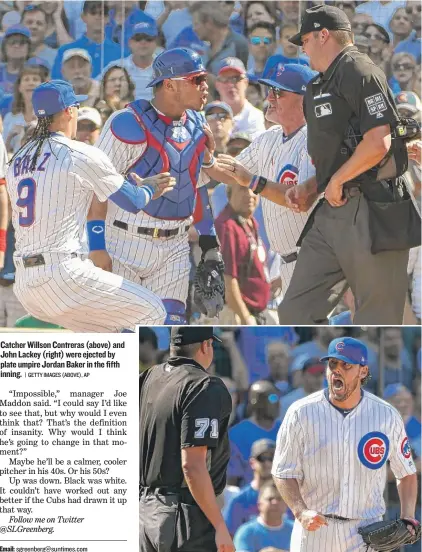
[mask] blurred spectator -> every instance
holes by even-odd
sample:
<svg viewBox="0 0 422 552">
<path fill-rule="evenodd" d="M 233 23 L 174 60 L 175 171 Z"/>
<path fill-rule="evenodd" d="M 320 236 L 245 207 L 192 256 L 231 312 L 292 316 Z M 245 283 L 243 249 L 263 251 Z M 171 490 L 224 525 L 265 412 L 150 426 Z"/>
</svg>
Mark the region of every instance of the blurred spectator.
<svg viewBox="0 0 422 552">
<path fill-rule="evenodd" d="M 188 5 L 191 3 L 180 0 L 172 1 L 166 0 L 164 2 L 164 10 L 157 19 L 157 24 L 164 35 L 167 48 L 175 41 L 177 36 L 185 29 L 192 26 L 192 15 Z"/>
<path fill-rule="evenodd" d="M 413 55 L 402 52 L 394 54 L 391 60 L 392 72 L 392 76 L 389 81 L 389 85 L 393 92 L 393 93 L 397 93 L 401 91 L 413 90 L 413 87 L 416 75 L 416 60 Z"/>
<path fill-rule="evenodd" d="M 263 106 L 264 98 L 261 85 L 258 83 L 249 81 L 248 87 L 246 93 L 246 99 L 255 107 L 262 110 Z"/>
<path fill-rule="evenodd" d="M 209 103 L 205 106 L 204 111 L 206 120 L 210 127 L 216 144 L 215 151 L 216 155 L 227 152 L 227 146 L 233 127 L 233 112 L 230 106 L 224 102 L 217 101 Z"/>
<path fill-rule="evenodd" d="M 94 145 L 99 136 L 102 125 L 102 120 L 99 112 L 95 108 L 89 107 L 81 107 L 78 112 L 77 131 L 76 140 L 87 144 Z"/>
<path fill-rule="evenodd" d="M 294 389 L 289 393 L 282 397 L 281 403 L 280 416 L 282 421 L 288 409 L 295 401 L 305 397 L 323 388 L 323 384 L 325 375 L 325 364 L 319 360 L 319 356 L 313 358 L 309 358 L 303 362 L 302 369 L 302 385 L 300 388 Z"/>
<path fill-rule="evenodd" d="M 389 46 L 390 42 L 390 39 L 389 35 L 385 29 L 379 25 L 375 24 L 371 24 L 366 27 L 365 36 L 369 41 L 369 52 L 368 54 L 373 63 L 382 68 L 388 77 L 389 73 L 389 62 L 391 55 L 391 50 Z"/>
<path fill-rule="evenodd" d="M 221 249 L 225 265 L 226 305 L 220 317 L 223 324 L 265 325 L 265 310 L 270 297 L 270 288 L 267 261 L 267 251 L 258 234 L 257 223 L 253 216 L 259 199 L 250 189 L 236 185 L 227 188 L 229 203 L 218 216 L 215 222 L 216 230 L 221 243 Z"/>
<path fill-rule="evenodd" d="M 334 1 L 334 5 L 345 12 L 351 23 L 356 12 L 355 11 L 357 2 L 356 2 L 352 0 L 342 0 L 338 1 Z"/>
<path fill-rule="evenodd" d="M 88 95 L 88 99 L 80 104 L 84 106 L 93 106 L 99 96 L 100 90 L 100 86 L 99 82 L 91 78 L 92 70 L 92 60 L 90 54 L 84 49 L 77 48 L 66 50 L 63 55 L 62 72 L 63 78 L 72 84 L 76 95 Z"/>
<path fill-rule="evenodd" d="M 253 139 L 265 130 L 263 112 L 252 106 L 246 98 L 246 92 L 248 85 L 248 80 L 245 67 L 241 60 L 236 58 L 227 58 L 220 63 L 217 79 L 215 85 L 222 101 L 228 104 L 232 109 L 234 116 L 234 123 L 233 132 L 243 131 L 249 133 Z"/>
<path fill-rule="evenodd" d="M 47 16 L 44 10 L 38 5 L 30 5 L 25 8 L 22 17 L 22 24 L 30 30 L 31 36 L 31 55 L 45 60 L 48 63 L 50 70 L 53 65 L 57 52 L 58 51 L 46 45 L 44 41 L 47 31 Z"/>
<path fill-rule="evenodd" d="M 231 134 L 231 135 L 229 140 L 227 144 L 227 154 L 233 156 L 231 157 L 235 157 L 238 155 L 247 147 L 252 143 L 252 139 L 250 135 L 246 132 L 235 132 Z M 258 202 L 258 207 L 260 205 Z M 261 222 L 258 223 L 261 225 Z M 255 213 L 256 216 L 256 210 Z"/>
<path fill-rule="evenodd" d="M 97 100 L 94 106 L 100 113 L 104 122 L 113 112 L 124 108 L 129 103 L 134 100 L 134 85 L 128 74 L 127 70 L 119 66 L 115 66 L 111 65 L 103 75 L 101 83 L 99 97 L 103 99 Z"/>
<path fill-rule="evenodd" d="M 360 52 L 368 55 L 369 53 L 369 47 L 370 43 L 368 38 L 364 35 L 355 35 L 354 39 L 354 43 L 357 48 Z"/>
<path fill-rule="evenodd" d="M 419 65 L 421 62 L 421 3 L 417 1 L 408 0 L 406 4 L 406 13 L 409 17 L 412 24 L 413 31 L 409 37 L 398 44 L 395 50 L 395 53 L 405 52 L 413 55 Z"/>
<path fill-rule="evenodd" d="M 367 26 L 374 22 L 371 16 L 367 14 L 363 13 L 355 13 L 351 21 L 352 31 L 356 37 L 356 35 L 361 35 L 365 34 Z"/>
<path fill-rule="evenodd" d="M 280 29 L 280 35 L 276 52 L 278 57 L 274 56 L 273 67 L 278 63 L 297 63 L 307 65 L 309 65 L 307 57 L 301 53 L 299 47 L 291 43 L 289 39 L 297 33 L 297 27 L 291 24 L 285 24 Z"/>
<path fill-rule="evenodd" d="M 129 39 L 132 34 L 134 26 L 140 23 L 144 23 L 156 25 L 153 18 L 140 9 L 139 4 L 136 0 L 109 0 L 107 3 L 109 11 L 108 14 L 108 21 L 105 27 L 105 37 L 115 43 L 120 45 L 122 56 L 129 56 Z"/>
<path fill-rule="evenodd" d="M 274 4 L 271 2 L 259 1 L 255 1 L 247 1 L 244 8 L 245 29 L 245 33 L 249 31 L 255 23 L 260 22 L 265 22 L 270 23 L 274 25 L 276 24 L 276 16 L 274 10 Z"/>
<path fill-rule="evenodd" d="M 240 491 L 228 504 L 224 514 L 225 521 L 231 535 L 234 535 L 240 526 L 258 515 L 258 497 L 260 489 L 271 479 L 271 469 L 276 445 L 274 441 L 267 439 L 261 439 L 253 442 L 249 463 L 253 474 L 251 482 L 244 486 Z"/>
<path fill-rule="evenodd" d="M 408 38 L 412 30 L 412 23 L 411 18 L 404 7 L 401 7 L 396 10 L 393 15 L 390 22 L 389 28 L 393 36 L 392 46 L 395 47 L 402 41 Z"/>
<path fill-rule="evenodd" d="M 295 0 L 278 0 L 276 3 L 278 15 L 278 19 L 282 25 L 291 25 L 298 29 L 300 25 L 301 15 L 301 4 Z"/>
<path fill-rule="evenodd" d="M 280 395 L 276 386 L 269 381 L 259 380 L 252 384 L 249 390 L 248 398 L 247 411 L 250 417 L 243 420 L 234 426 L 229 431 L 229 438 L 233 446 L 232 454 L 233 456 L 237 448 L 241 462 L 247 463 L 251 454 L 252 444 L 259 439 L 269 439 L 275 441 L 280 424 L 278 420 L 279 412 Z M 228 474 L 234 484 L 241 482 L 248 475 L 242 470 L 243 466 L 241 466 L 237 463 L 229 465 Z"/>
<path fill-rule="evenodd" d="M 403 91 L 396 94 L 395 99 L 396 106 L 399 113 L 402 117 L 409 118 L 413 118 L 419 121 L 421 120 L 422 103 L 418 95 L 413 92 L 407 91 Z"/>
<path fill-rule="evenodd" d="M 39 67 L 33 66 L 25 66 L 19 75 L 14 87 L 14 91 L 12 109 L 4 118 L 3 138 L 6 144 L 6 148 L 8 152 L 14 153 L 20 148 L 25 129 L 31 121 L 36 120 L 32 104 L 32 94 L 34 89 L 43 82 L 43 72 Z"/>
<path fill-rule="evenodd" d="M 273 383 L 279 390 L 282 396 L 288 392 L 290 388 L 288 374 L 289 376 L 289 366 L 290 348 L 288 344 L 277 341 L 272 341 L 267 346 L 267 359 L 269 370 L 269 375 L 267 379 Z"/>
<path fill-rule="evenodd" d="M 135 87 L 134 96 L 135 99 L 143 99 L 148 100 L 152 99 L 153 93 L 152 87 L 147 88 L 147 85 L 152 81 L 153 77 L 152 63 L 154 58 L 157 43 L 158 29 L 154 21 L 152 23 L 146 22 L 139 23 L 133 26 L 129 38 L 129 44 L 131 55 L 123 59 L 119 65 L 125 68 L 129 76 Z"/>
<path fill-rule="evenodd" d="M 101 0 L 85 0 L 83 7 L 82 19 L 86 24 L 86 32 L 82 37 L 59 48 L 52 71 L 52 79 L 59 79 L 63 78 L 62 71 L 63 54 L 70 49 L 85 49 L 89 54 L 92 61 L 92 77 L 96 78 L 108 64 L 121 57 L 121 51 L 120 46 L 109 39 L 104 37 L 104 26 L 108 19 L 108 8 L 106 3 Z"/>
<path fill-rule="evenodd" d="M 421 278 L 422 259 L 421 254 L 421 246 L 410 249 L 409 254 L 408 270 L 409 280 L 410 306 L 415 318 L 416 319 L 412 322 L 421 325 L 421 299 L 422 295 Z"/>
<path fill-rule="evenodd" d="M 222 60 L 229 57 L 239 58 L 246 66 L 248 58 L 248 43 L 245 37 L 232 31 L 229 26 L 229 18 L 224 11 L 215 9 L 212 2 L 199 2 L 191 5 L 191 10 L 193 21 L 193 28 L 198 37 L 205 42 L 209 42 L 209 46 L 203 57 L 207 70 L 215 75 L 218 73 Z"/>
<path fill-rule="evenodd" d="M 69 22 L 65 13 L 63 0 L 53 0 L 51 1 L 45 1 L 41 2 L 42 8 L 46 15 L 47 19 L 47 27 L 43 42 L 48 46 L 55 49 L 72 41 L 72 37 L 69 33 Z"/>
<path fill-rule="evenodd" d="M 139 363 L 140 373 L 157 363 L 157 357 L 159 352 L 158 347 L 158 341 L 157 336 L 153 330 L 153 329 L 146 327 L 139 327 Z"/>
<path fill-rule="evenodd" d="M 401 327 L 386 327 L 383 329 L 384 335 L 384 339 L 385 363 L 383 368 L 384 372 L 384 385 L 388 385 L 392 383 L 401 383 L 409 389 L 412 389 L 413 371 L 412 360 L 408 351 L 404 346 Z M 379 367 L 377 362 L 375 365 L 370 367 L 371 377 L 378 382 L 378 377 Z"/>
<path fill-rule="evenodd" d="M 28 28 L 21 25 L 16 25 L 8 28 L 1 44 L 1 50 L 3 62 L 0 65 L 0 88 L 4 93 L 9 94 L 13 93 L 14 86 L 20 72 L 23 68 L 25 63 L 30 57 L 30 49 L 31 45 L 30 38 L 31 34 Z"/>
<path fill-rule="evenodd" d="M 412 394 L 410 390 L 402 384 L 398 383 L 394 383 L 386 386 L 384 391 L 383 398 L 398 410 L 402 417 L 405 425 L 406 433 L 408 437 L 410 445 L 417 457 L 421 457 L 422 453 L 421 446 L 421 435 L 422 427 L 420 419 L 414 416 L 415 411 L 418 417 L 420 412 L 414 410 L 414 402 Z"/>
<path fill-rule="evenodd" d="M 264 22 L 257 22 L 251 26 L 248 32 L 249 49 L 250 57 L 248 64 L 248 75 L 252 75 L 256 78 L 262 77 L 263 71 L 268 58 L 275 53 L 276 45 L 276 28 L 273 24 Z"/>
<path fill-rule="evenodd" d="M 404 7 L 406 3 L 405 0 L 372 0 L 369 2 L 364 2 L 358 5 L 355 10 L 355 14 L 366 14 L 372 17 L 373 21 L 388 30 L 391 18 L 397 8 Z"/>
<path fill-rule="evenodd" d="M 311 340 L 300 344 L 292 350 L 291 355 L 292 360 L 303 354 L 307 354 L 311 357 L 321 357 L 324 355 L 329 344 L 334 339 L 346 335 L 345 329 L 340 327 L 320 327 L 315 329 L 315 337 Z"/>
<path fill-rule="evenodd" d="M 194 31 L 192 27 L 185 27 L 177 36 L 167 47 L 168 49 L 172 48 L 181 47 L 187 47 L 195 51 L 203 58 L 207 50 L 207 45 L 204 41 L 200 40 L 196 33 Z"/>
<path fill-rule="evenodd" d="M 264 547 L 275 546 L 286 551 L 290 550 L 290 541 L 293 528 L 293 522 L 289 520 L 284 520 L 283 517 L 287 511 L 287 507 L 280 495 L 274 483 L 271 481 L 262 487 L 259 493 L 258 502 L 259 515 L 257 519 L 250 521 L 239 528 L 234 537 L 234 545 L 239 552 L 260 552 Z"/>
<path fill-rule="evenodd" d="M 237 408 L 239 404 L 239 392 L 236 383 L 233 379 L 226 377 L 220 377 L 226 386 L 229 392 L 232 399 L 232 412 L 230 416 L 229 422 L 229 426 L 233 425 L 239 421 L 237 418 Z M 227 333 L 233 333 L 231 332 L 224 332 Z"/>
</svg>

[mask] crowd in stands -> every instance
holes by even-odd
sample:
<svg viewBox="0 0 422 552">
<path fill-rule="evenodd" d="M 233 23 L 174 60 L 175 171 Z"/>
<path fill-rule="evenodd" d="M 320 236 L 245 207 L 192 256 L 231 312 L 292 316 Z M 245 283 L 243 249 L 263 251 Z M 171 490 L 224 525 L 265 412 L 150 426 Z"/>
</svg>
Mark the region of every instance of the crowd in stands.
<svg viewBox="0 0 422 552">
<path fill-rule="evenodd" d="M 231 448 L 227 485 L 222 506 L 227 525 L 234 538 L 236 548 L 245 552 L 261 552 L 271 546 L 276 550 L 288 550 L 293 518 L 271 482 L 271 468 L 277 432 L 289 406 L 297 400 L 326 387 L 325 364 L 319 360 L 326 352 L 331 339 L 348 335 L 364 341 L 368 348 L 368 363 L 371 377 L 364 388 L 392 404 L 402 414 L 417 468 L 420 487 L 421 461 L 421 328 L 370 328 L 366 329 L 330 327 L 317 328 L 296 327 L 238 328 L 228 327 L 214 328 L 222 343 L 214 342 L 214 361 L 209 371 L 222 378 L 231 394 L 233 406 L 229 435 Z M 169 354 L 169 328 L 153 328 L 139 329 L 139 358 L 141 371 L 166 360 Z M 388 468 L 387 512 L 388 519 L 395 519 L 400 513 L 396 484 L 392 472 Z M 417 510 L 419 520 L 421 507 L 419 495 Z M 412 552 L 421 549 L 416 545 L 408 548 Z"/>
<path fill-rule="evenodd" d="M 300 48 L 287 41 L 299 29 L 302 12 L 316 2 L 302 0 L 262 1 L 210 1 L 58 0 L 54 1 L 4 0 L 0 2 L 0 130 L 10 157 L 32 133 L 36 119 L 31 102 L 33 88 L 51 78 L 61 78 L 71 82 L 77 94 L 88 94 L 79 118 L 78 139 L 93 145 L 107 117 L 134 99 L 152 99 L 152 88 L 146 88 L 152 77 L 153 58 L 166 48 L 190 47 L 202 56 L 208 71 L 209 102 L 205 109 L 205 116 L 215 136 L 218 153 L 238 154 L 256 137 L 272 125 L 264 118 L 267 107 L 265 87 L 257 82 L 267 62 L 309 64 Z M 421 3 L 413 0 L 377 1 L 329 1 L 344 10 L 350 19 L 356 46 L 385 70 L 401 115 L 421 119 Z M 236 214 L 250 219 L 258 229 L 261 255 L 260 266 L 252 266 L 250 244 L 241 254 L 228 242 L 224 256 L 231 277 L 238 278 L 243 302 L 249 306 L 249 317 L 239 316 L 228 298 L 228 307 L 222 318 L 223 323 L 250 324 L 277 324 L 277 305 L 283 293 L 279 276 L 280 257 L 270 251 L 259 200 L 245 208 L 246 196 L 237 189 L 228 194 L 225 185 L 211 181 L 208 185 L 215 217 L 226 217 L 224 209 L 228 204 Z M 409 266 L 409 296 L 408 323 L 420 323 L 420 248 L 411 251 Z M 411 160 L 410 175 L 415 196 L 420 206 L 420 163 Z M 1 286 L 10 286 L 13 281 L 13 264 L 8 253 L 9 262 L 0 275 Z M 190 323 L 203 322 L 190 300 Z M 346 297 L 337 311 L 353 310 L 353 299 Z M 197 236 L 191 232 L 193 262 L 198 257 Z M 260 302 L 251 295 L 259 288 Z M 217 228 L 224 228 L 224 220 L 219 219 Z M 13 322 L 14 316 L 6 316 L 8 324 Z M 12 227 L 8 241 L 13 244 Z M 9 309 L 1 302 L 0 311 Z"/>
</svg>

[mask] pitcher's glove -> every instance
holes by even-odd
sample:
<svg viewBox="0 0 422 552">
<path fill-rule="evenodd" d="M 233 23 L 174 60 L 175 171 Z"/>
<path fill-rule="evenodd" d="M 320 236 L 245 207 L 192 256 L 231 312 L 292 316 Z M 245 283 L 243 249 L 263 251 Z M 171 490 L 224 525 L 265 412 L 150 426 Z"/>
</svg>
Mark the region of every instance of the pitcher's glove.
<svg viewBox="0 0 422 552">
<path fill-rule="evenodd" d="M 416 543 L 421 537 L 421 525 L 417 520 L 410 518 L 403 518 L 393 521 L 380 521 L 358 529 L 358 533 L 362 536 L 363 541 L 367 544 L 369 550 L 384 552 L 392 552 L 404 545 Z M 415 533 L 413 536 L 408 527 L 410 524 L 413 528 Z"/>
<path fill-rule="evenodd" d="M 224 270 L 224 263 L 220 252 L 217 248 L 212 248 L 203 253 L 201 260 L 197 268 L 194 281 L 194 301 L 201 312 L 209 317 L 215 317 L 223 309 L 225 297 Z"/>
</svg>

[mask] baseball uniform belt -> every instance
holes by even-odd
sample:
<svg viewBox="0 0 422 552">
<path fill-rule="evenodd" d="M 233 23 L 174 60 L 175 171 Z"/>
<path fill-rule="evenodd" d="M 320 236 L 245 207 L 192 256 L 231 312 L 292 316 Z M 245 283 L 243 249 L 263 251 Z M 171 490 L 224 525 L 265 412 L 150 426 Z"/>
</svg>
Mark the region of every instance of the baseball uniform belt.
<svg viewBox="0 0 422 552">
<path fill-rule="evenodd" d="M 352 521 L 348 518 L 342 517 L 343 516 L 338 516 L 334 514 L 328 514 L 323 516 L 330 519 L 333 519 L 339 521 Z"/>
<path fill-rule="evenodd" d="M 23 257 L 22 256 L 22 261 L 24 268 L 28 268 L 33 267 L 42 266 L 46 264 L 46 260 L 43 254 L 39 254 L 35 255 Z M 77 257 L 77 253 L 73 253 L 69 256 L 72 258 Z M 51 256 L 51 253 L 47 255 Z"/>
<path fill-rule="evenodd" d="M 187 225 L 187 226 L 179 228 L 171 229 L 163 229 L 143 227 L 137 227 L 137 234 L 149 236 L 155 238 L 167 238 L 175 236 L 184 232 L 187 232 L 191 225 Z M 112 225 L 123 230 L 128 231 L 129 227 L 127 223 L 115 219 Z"/>
<path fill-rule="evenodd" d="M 159 487 L 153 488 L 149 487 L 145 487 L 139 486 L 139 495 L 140 499 L 150 494 L 166 496 L 176 496 L 178 501 L 185 504 L 193 505 L 197 505 L 197 504 L 190 493 L 187 489 L 183 489 L 175 490 L 169 488 Z"/>
<path fill-rule="evenodd" d="M 287 264 L 293 262 L 297 260 L 298 256 L 297 252 L 294 252 L 288 255 L 282 256 L 281 257 L 283 261 L 283 262 Z"/>
</svg>

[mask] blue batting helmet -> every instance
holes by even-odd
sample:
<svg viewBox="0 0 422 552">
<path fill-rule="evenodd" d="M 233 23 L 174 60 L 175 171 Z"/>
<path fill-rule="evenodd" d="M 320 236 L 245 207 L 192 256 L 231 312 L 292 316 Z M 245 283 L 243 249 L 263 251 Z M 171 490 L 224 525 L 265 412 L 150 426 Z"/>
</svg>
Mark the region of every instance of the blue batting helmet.
<svg viewBox="0 0 422 552">
<path fill-rule="evenodd" d="M 153 62 L 153 79 L 146 87 L 152 87 L 166 79 L 168 79 L 206 73 L 206 69 L 200 56 L 194 51 L 188 48 L 175 48 L 166 51 L 157 56 Z"/>
</svg>

